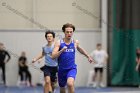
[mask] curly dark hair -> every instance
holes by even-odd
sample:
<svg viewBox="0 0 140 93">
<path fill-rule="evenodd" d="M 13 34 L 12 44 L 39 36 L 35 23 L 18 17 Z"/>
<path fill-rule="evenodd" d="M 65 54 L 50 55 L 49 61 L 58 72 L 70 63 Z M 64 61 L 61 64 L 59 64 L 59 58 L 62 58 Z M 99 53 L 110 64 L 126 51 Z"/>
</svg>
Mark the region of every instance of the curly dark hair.
<svg viewBox="0 0 140 93">
<path fill-rule="evenodd" d="M 73 28 L 73 31 L 75 31 L 75 26 L 73 24 L 67 23 L 63 25 L 62 30 L 64 32 L 65 32 L 65 28 L 69 28 L 67 27 Z"/>
<path fill-rule="evenodd" d="M 54 39 L 55 37 L 55 33 L 53 31 L 49 30 L 45 32 L 45 37 L 46 39 L 48 34 L 52 34 Z"/>
</svg>

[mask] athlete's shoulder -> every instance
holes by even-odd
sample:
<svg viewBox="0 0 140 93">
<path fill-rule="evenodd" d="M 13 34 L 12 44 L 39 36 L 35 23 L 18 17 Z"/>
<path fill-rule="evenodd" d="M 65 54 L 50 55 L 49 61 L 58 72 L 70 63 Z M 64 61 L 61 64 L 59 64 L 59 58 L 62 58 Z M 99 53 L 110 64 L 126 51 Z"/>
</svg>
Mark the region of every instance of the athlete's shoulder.
<svg viewBox="0 0 140 93">
<path fill-rule="evenodd" d="M 60 46 L 61 40 L 60 39 L 54 42 L 54 46 Z"/>
<path fill-rule="evenodd" d="M 79 40 L 76 39 L 75 41 L 73 38 L 74 43 L 79 44 Z"/>
<path fill-rule="evenodd" d="M 47 46 L 47 44 L 45 44 L 41 46 L 43 47 L 41 48 L 46 48 Z"/>
<path fill-rule="evenodd" d="M 61 40 L 60 39 L 55 42 L 60 43 L 60 41 L 63 41 Z"/>
</svg>

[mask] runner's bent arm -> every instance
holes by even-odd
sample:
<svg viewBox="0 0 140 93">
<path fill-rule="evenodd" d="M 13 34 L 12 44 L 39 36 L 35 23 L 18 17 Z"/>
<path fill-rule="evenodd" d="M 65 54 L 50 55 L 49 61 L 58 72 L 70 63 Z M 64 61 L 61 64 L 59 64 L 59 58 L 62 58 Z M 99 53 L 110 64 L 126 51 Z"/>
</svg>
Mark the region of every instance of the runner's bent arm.
<svg viewBox="0 0 140 93">
<path fill-rule="evenodd" d="M 66 50 L 66 47 L 62 48 L 59 52 L 60 44 L 60 40 L 56 42 L 54 48 L 53 53 L 52 51 L 52 56 L 50 56 L 54 59 L 60 56 L 61 53 Z"/>
</svg>

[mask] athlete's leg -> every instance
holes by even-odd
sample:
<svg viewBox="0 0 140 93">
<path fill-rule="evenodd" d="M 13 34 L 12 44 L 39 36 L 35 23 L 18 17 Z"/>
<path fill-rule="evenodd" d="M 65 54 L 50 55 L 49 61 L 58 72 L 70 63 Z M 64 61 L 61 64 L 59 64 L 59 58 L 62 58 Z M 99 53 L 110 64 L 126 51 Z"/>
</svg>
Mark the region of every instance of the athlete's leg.
<svg viewBox="0 0 140 93">
<path fill-rule="evenodd" d="M 26 82 L 28 79 L 31 87 L 32 85 L 32 78 L 31 74 L 28 69 L 27 69 L 25 73 L 26 73 Z"/>
<path fill-rule="evenodd" d="M 103 68 L 99 68 L 99 82 L 103 81 L 102 80 L 103 74 Z"/>
<path fill-rule="evenodd" d="M 67 71 L 63 70 L 59 70 L 58 73 L 58 81 L 60 88 L 60 93 L 66 93 L 65 87 L 67 82 Z"/>
<path fill-rule="evenodd" d="M 57 81 L 53 82 L 51 82 L 52 90 L 53 92 L 55 90 Z"/>
<path fill-rule="evenodd" d="M 45 79 L 44 92 L 45 93 L 50 93 L 48 92 L 52 93 L 51 81 L 50 76 L 46 76 Z"/>
<path fill-rule="evenodd" d="M 65 87 L 60 87 L 60 93 L 66 93 L 66 91 Z"/>
<path fill-rule="evenodd" d="M 99 83 L 102 88 L 103 86 L 102 82 L 103 78 L 103 68 L 100 68 L 99 71 Z"/>
<path fill-rule="evenodd" d="M 2 64 L 2 70 L 3 80 L 4 84 L 6 84 L 6 80 L 5 71 L 5 64 Z"/>
<path fill-rule="evenodd" d="M 93 76 L 93 79 L 92 79 L 94 83 L 96 81 L 97 73 L 97 69 L 95 68 L 94 70 L 95 72 Z"/>
<path fill-rule="evenodd" d="M 57 81 L 57 77 L 55 76 L 56 77 L 51 77 L 51 84 L 52 90 L 54 93 L 54 91 L 56 87 Z"/>
<path fill-rule="evenodd" d="M 51 82 L 52 90 L 54 93 L 54 89 L 56 88 L 57 79 L 57 77 L 56 73 L 58 72 L 57 67 L 53 67 L 51 70 L 51 74 L 50 78 L 51 76 Z"/>
<path fill-rule="evenodd" d="M 20 81 L 23 82 L 23 71 L 21 70 L 19 70 Z"/>
<path fill-rule="evenodd" d="M 98 68 L 94 68 L 95 73 L 94 73 L 93 77 L 92 81 L 93 79 L 93 87 L 96 87 L 98 85 L 96 84 L 97 76 Z"/>
<path fill-rule="evenodd" d="M 52 93 L 51 80 L 51 76 L 50 78 L 51 72 L 51 68 L 47 66 L 43 66 L 41 69 L 44 73 L 44 78 L 45 82 L 44 89 L 44 93 Z"/>
<path fill-rule="evenodd" d="M 74 82 L 74 78 L 73 77 L 69 77 L 67 81 L 68 91 L 68 93 L 75 93 Z"/>
<path fill-rule="evenodd" d="M 78 69 L 74 68 L 70 70 L 69 71 L 67 75 L 67 83 L 68 89 L 68 93 L 75 93 L 74 82 L 76 77 L 77 71 L 77 70 Z"/>
</svg>

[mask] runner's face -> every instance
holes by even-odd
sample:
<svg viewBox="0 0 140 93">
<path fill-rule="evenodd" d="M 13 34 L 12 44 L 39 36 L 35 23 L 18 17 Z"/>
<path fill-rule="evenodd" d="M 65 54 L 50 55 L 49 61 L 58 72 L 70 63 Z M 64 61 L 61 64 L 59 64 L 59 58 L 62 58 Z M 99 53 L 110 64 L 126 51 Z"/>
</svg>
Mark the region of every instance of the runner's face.
<svg viewBox="0 0 140 93">
<path fill-rule="evenodd" d="M 47 41 L 50 42 L 54 41 L 53 35 L 51 34 L 47 34 Z"/>
<path fill-rule="evenodd" d="M 65 38 L 70 39 L 71 39 L 74 31 L 73 32 L 73 28 L 69 27 L 67 28 L 65 28 L 65 33 L 64 31 L 65 37 Z"/>
</svg>

